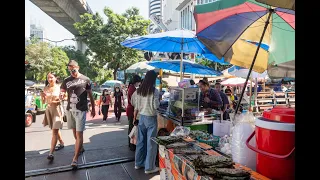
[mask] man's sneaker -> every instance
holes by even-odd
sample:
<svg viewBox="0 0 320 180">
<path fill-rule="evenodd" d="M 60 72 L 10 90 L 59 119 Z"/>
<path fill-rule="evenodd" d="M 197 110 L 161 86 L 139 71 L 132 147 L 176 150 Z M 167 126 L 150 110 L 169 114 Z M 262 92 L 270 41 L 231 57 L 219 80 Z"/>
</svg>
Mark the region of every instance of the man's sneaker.
<svg viewBox="0 0 320 180">
<path fill-rule="evenodd" d="M 141 169 L 143 167 L 137 166 L 135 166 L 136 171 L 137 169 Z"/>
<path fill-rule="evenodd" d="M 149 171 L 145 171 L 145 174 L 150 174 L 154 173 L 159 172 L 159 168 L 157 167 L 154 169 Z"/>
</svg>

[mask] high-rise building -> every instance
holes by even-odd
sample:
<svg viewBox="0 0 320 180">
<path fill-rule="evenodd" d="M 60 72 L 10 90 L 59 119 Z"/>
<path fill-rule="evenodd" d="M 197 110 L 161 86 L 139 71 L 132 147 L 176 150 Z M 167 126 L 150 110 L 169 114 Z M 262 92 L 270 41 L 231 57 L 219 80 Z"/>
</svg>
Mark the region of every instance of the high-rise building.
<svg viewBox="0 0 320 180">
<path fill-rule="evenodd" d="M 167 28 L 168 30 L 172 30 L 179 29 L 179 11 L 176 10 L 176 7 L 184 0 L 163 0 L 162 4 L 163 12 L 163 17 L 162 19 L 164 24 Z"/>
<path fill-rule="evenodd" d="M 194 6 L 197 5 L 205 4 L 210 3 L 217 0 L 183 0 L 178 6 L 176 9 L 180 14 L 180 23 L 179 27 L 182 29 L 186 29 L 195 31 L 196 29 L 196 25 L 195 20 L 193 14 Z"/>
<path fill-rule="evenodd" d="M 39 41 L 43 42 L 45 37 L 45 33 L 44 29 L 40 26 L 35 25 L 37 24 L 32 24 L 31 22 L 30 27 L 30 37 L 35 37 L 39 38 Z"/>
<path fill-rule="evenodd" d="M 149 18 L 153 17 L 151 16 L 156 16 L 160 18 L 162 17 L 162 0 L 149 0 Z M 157 25 L 152 22 L 149 27 L 149 33 L 156 33 L 161 31 L 161 30 Z"/>
</svg>

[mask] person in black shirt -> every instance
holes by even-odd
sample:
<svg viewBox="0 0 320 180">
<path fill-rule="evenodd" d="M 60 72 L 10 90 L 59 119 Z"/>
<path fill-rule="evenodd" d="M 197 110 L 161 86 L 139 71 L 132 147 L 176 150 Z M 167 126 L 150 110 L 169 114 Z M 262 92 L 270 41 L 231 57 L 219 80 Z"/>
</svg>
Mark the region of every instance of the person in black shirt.
<svg viewBox="0 0 320 180">
<path fill-rule="evenodd" d="M 114 91 L 114 96 L 115 100 L 114 105 L 114 113 L 117 121 L 120 121 L 121 115 L 122 106 L 124 106 L 124 101 L 123 94 L 120 89 L 120 86 L 116 85 L 118 86 L 115 86 Z"/>
<path fill-rule="evenodd" d="M 220 83 L 216 83 L 215 86 L 215 88 L 219 93 L 223 103 L 223 107 L 222 105 L 221 109 L 223 112 L 223 119 L 225 120 L 229 118 L 229 112 L 228 114 L 227 110 L 229 107 L 229 101 L 227 96 L 223 91 L 221 87 L 221 84 Z"/>
<path fill-rule="evenodd" d="M 210 87 L 208 82 L 203 80 L 200 80 L 198 84 L 199 87 L 201 91 L 200 96 L 200 104 L 203 109 L 206 109 L 210 111 L 210 109 L 212 109 L 219 110 L 223 104 L 222 100 L 218 91 Z"/>
<path fill-rule="evenodd" d="M 73 133 L 76 141 L 75 144 L 75 153 L 71 165 L 73 169 L 77 169 L 78 164 L 77 163 L 79 155 L 84 151 L 83 146 L 83 131 L 85 130 L 86 114 L 88 107 L 87 96 L 89 95 L 90 100 L 92 107 L 91 116 L 94 117 L 95 115 L 95 105 L 94 100 L 92 95 L 90 79 L 79 72 L 79 66 L 77 62 L 72 59 L 68 64 L 68 69 L 71 75 L 65 79 L 61 85 L 60 90 L 60 99 L 64 99 L 66 91 L 68 95 L 68 101 L 66 113 L 68 128 L 73 130 Z"/>
</svg>

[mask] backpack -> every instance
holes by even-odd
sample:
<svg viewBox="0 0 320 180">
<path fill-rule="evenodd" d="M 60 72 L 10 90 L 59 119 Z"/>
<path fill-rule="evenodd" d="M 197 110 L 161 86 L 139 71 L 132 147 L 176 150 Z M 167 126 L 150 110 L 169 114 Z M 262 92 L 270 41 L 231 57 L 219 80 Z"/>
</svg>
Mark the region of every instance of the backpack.
<svg viewBox="0 0 320 180">
<path fill-rule="evenodd" d="M 107 99 L 106 96 L 103 96 L 102 98 L 102 102 L 105 103 L 106 103 Z"/>
</svg>

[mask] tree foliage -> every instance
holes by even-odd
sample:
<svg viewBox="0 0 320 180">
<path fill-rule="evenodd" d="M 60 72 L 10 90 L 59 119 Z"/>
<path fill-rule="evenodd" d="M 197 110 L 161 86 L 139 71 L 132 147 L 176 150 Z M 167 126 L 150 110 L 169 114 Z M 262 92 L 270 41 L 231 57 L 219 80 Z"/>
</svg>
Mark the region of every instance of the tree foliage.
<svg viewBox="0 0 320 180">
<path fill-rule="evenodd" d="M 197 58 L 196 61 L 198 63 L 213 69 L 215 69 L 216 65 L 217 64 L 217 69 L 218 71 L 222 71 L 232 66 L 231 64 L 229 65 L 222 65 L 218 63 L 213 62 L 213 61 L 208 60 L 204 58 Z"/>
<path fill-rule="evenodd" d="M 137 62 L 142 60 L 143 57 L 142 54 L 135 50 L 123 47 L 120 43 L 124 41 L 128 37 L 138 36 L 147 34 L 147 28 L 150 23 L 150 21 L 143 18 L 139 13 L 139 9 L 134 7 L 127 9 L 125 13 L 121 14 L 114 13 L 110 8 L 104 8 L 104 13 L 107 17 L 107 21 L 108 22 L 104 23 L 102 17 L 98 13 L 94 14 L 96 15 L 88 14 L 81 15 L 81 21 L 74 24 L 75 27 L 79 32 L 82 37 L 83 42 L 87 44 L 91 51 L 95 53 L 94 57 L 95 61 L 94 63 L 99 66 L 102 66 L 108 63 L 108 68 L 113 69 L 113 74 L 115 80 L 116 78 L 116 74 L 118 70 L 123 70 L 127 68 L 131 65 Z"/>
<path fill-rule="evenodd" d="M 46 78 L 47 73 L 51 72 L 55 72 L 60 78 L 63 78 L 67 76 L 67 68 L 66 66 L 69 60 L 69 59 L 65 52 L 59 47 L 52 47 L 49 43 L 45 42 L 39 42 L 31 41 L 31 44 L 27 45 L 25 48 L 26 60 L 30 63 L 30 67 L 26 73 L 26 78 L 31 79 L 38 81 L 44 81 Z"/>
<path fill-rule="evenodd" d="M 66 53 L 69 59 L 77 61 L 80 67 L 80 72 L 85 75 L 91 79 L 92 79 L 97 76 L 97 73 L 94 68 L 94 64 L 92 63 L 90 63 L 90 59 L 83 53 L 79 50 L 78 50 L 73 46 L 66 46 L 62 48 Z"/>
<path fill-rule="evenodd" d="M 63 47 L 63 49 L 66 53 L 70 60 L 76 60 L 78 63 L 80 67 L 80 72 L 90 78 L 91 80 L 100 84 L 106 81 L 106 80 L 110 80 L 113 78 L 112 73 L 110 70 L 106 70 L 101 66 L 95 63 L 95 59 L 89 57 L 93 55 L 90 51 L 86 51 L 86 53 L 83 53 L 79 50 L 75 50 L 77 49 L 73 46 L 67 46 Z"/>
</svg>

